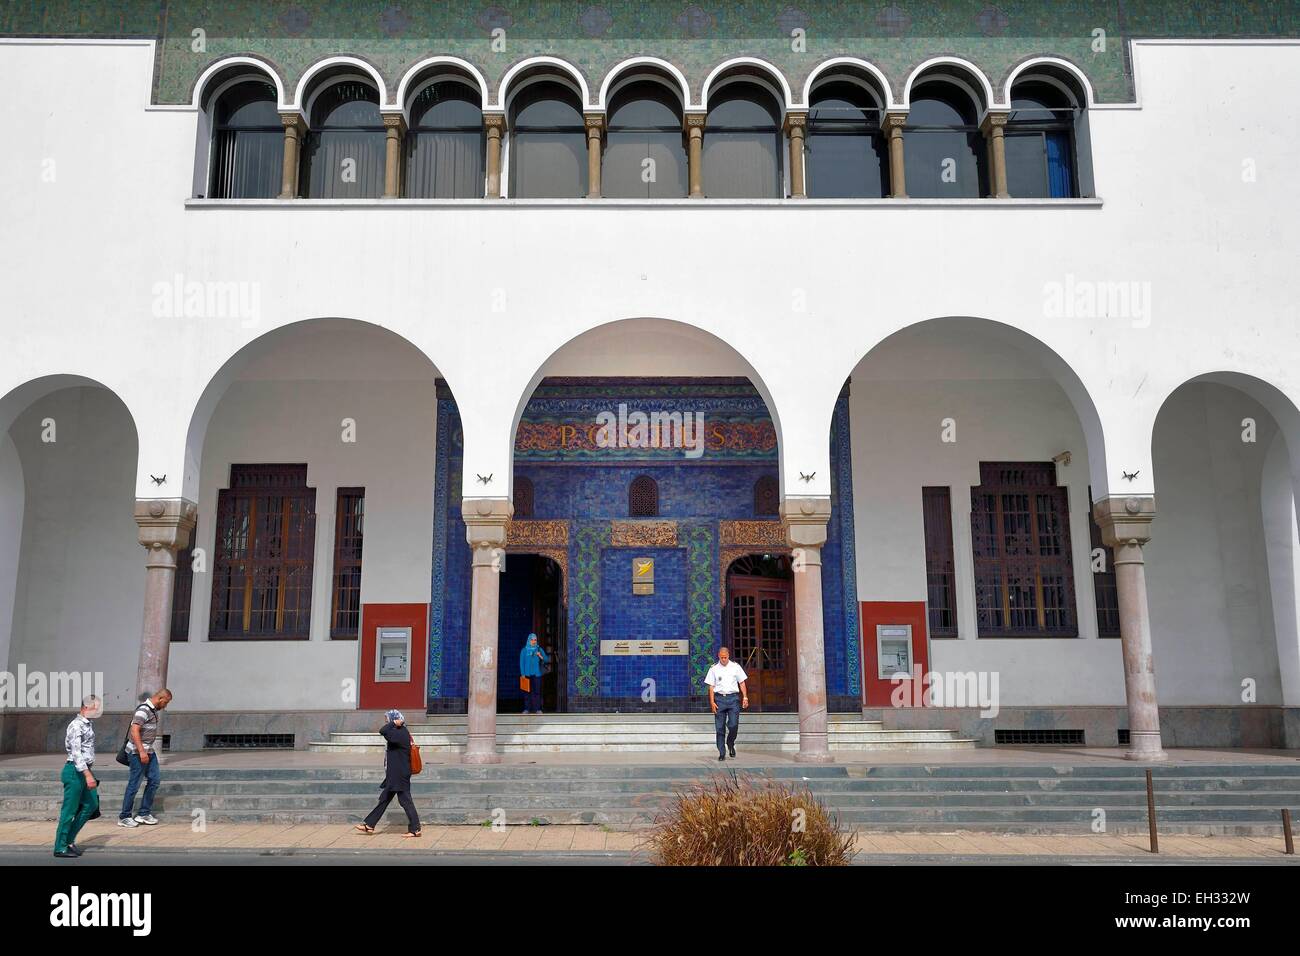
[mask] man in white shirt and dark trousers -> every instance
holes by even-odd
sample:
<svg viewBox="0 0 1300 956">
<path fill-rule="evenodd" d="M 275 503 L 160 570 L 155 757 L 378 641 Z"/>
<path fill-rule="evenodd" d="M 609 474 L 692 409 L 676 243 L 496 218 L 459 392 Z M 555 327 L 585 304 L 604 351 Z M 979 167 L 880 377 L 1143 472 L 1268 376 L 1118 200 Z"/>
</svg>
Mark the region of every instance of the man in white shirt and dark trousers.
<svg viewBox="0 0 1300 956">
<path fill-rule="evenodd" d="M 741 707 L 748 709 L 747 676 L 741 666 L 729 659 L 729 649 L 724 646 L 719 649 L 718 661 L 709 670 L 705 678 L 708 689 L 710 706 L 715 718 L 716 740 L 720 761 L 725 760 L 727 755 L 724 745 L 732 758 L 736 756 L 735 747 Z"/>
</svg>

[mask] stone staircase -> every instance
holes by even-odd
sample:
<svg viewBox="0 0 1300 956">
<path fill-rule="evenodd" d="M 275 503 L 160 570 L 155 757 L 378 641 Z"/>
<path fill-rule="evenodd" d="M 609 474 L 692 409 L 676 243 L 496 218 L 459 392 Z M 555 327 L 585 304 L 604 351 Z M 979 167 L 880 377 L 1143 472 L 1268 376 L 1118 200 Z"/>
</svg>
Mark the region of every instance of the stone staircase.
<svg viewBox="0 0 1300 956">
<path fill-rule="evenodd" d="M 503 753 L 664 752 L 716 754 L 715 731 L 711 713 L 650 714 L 628 714 L 497 715 L 497 748 Z M 830 714 L 828 722 L 829 747 L 833 751 L 930 750 L 973 749 L 977 743 L 948 730 L 885 730 L 881 722 L 864 720 L 859 714 Z M 793 752 L 798 750 L 798 720 L 796 714 L 742 714 L 738 744 L 747 752 Z M 409 726 L 421 750 L 431 753 L 463 753 L 467 730 L 466 715 L 431 715 Z M 335 732 L 325 741 L 309 743 L 309 751 L 357 754 L 381 754 L 385 746 L 376 732 Z"/>
<path fill-rule="evenodd" d="M 846 825 L 877 831 L 959 831 L 1090 834 L 1100 809 L 1108 834 L 1146 831 L 1145 785 L 1142 768 L 1122 764 L 1054 765 L 780 765 L 721 771 L 703 761 L 675 765 L 510 763 L 488 766 L 430 765 L 414 781 L 414 796 L 423 820 L 430 824 L 478 825 L 497 817 L 509 824 L 604 824 L 616 827 L 643 827 L 669 806 L 676 792 L 722 773 L 738 772 L 758 779 L 807 789 Z M 193 810 L 202 810 L 210 822 L 277 823 L 318 822 L 340 824 L 358 820 L 372 807 L 382 775 L 377 767 L 253 768 L 166 767 L 156 810 L 167 824 L 189 825 Z M 1300 761 L 1268 763 L 1163 766 L 1154 771 L 1160 832 L 1280 836 L 1280 808 L 1287 807 L 1300 818 Z M 51 769 L 0 769 L 0 819 L 55 820 L 62 790 Z M 126 771 L 112 763 L 101 769 L 103 810 L 110 820 L 121 801 Z M 387 825 L 405 825 L 395 801 Z"/>
</svg>

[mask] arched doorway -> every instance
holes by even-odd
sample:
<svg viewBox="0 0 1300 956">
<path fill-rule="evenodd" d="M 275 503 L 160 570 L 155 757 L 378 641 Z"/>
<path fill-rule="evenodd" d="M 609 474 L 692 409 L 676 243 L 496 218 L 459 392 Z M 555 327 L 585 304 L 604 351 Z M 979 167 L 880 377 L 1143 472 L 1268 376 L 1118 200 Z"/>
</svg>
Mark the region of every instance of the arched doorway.
<svg viewBox="0 0 1300 956">
<path fill-rule="evenodd" d="M 34 731 L 36 741 L 54 743 L 45 733 L 43 707 L 76 708 L 80 696 L 93 691 L 103 696 L 106 708 L 118 711 L 135 703 L 134 682 L 139 652 L 144 596 L 139 529 L 132 517 L 134 476 L 138 463 L 137 426 L 131 410 L 114 390 L 82 376 L 61 374 L 32 380 L 0 397 L 0 671 L 50 675 L 45 699 L 28 695 L 32 685 L 19 685 L 21 698 L 31 703 L 14 705 L 13 732 Z M 39 731 L 18 712 L 29 706 L 40 725 Z M 76 682 L 66 687 L 53 679 L 56 674 L 72 675 Z"/>
<path fill-rule="evenodd" d="M 521 713 L 525 697 L 520 682 L 519 652 L 530 633 L 536 633 L 540 644 L 550 658 L 546 674 L 542 677 L 542 708 L 547 713 L 563 712 L 567 705 L 567 647 L 566 634 L 567 612 L 564 597 L 564 575 L 560 563 L 541 553 L 512 553 L 505 554 L 500 583 L 498 638 L 500 661 L 498 672 L 498 713 Z"/>
<path fill-rule="evenodd" d="M 746 555 L 731 562 L 727 571 L 724 623 L 724 642 L 730 649 L 732 657 L 747 673 L 750 710 L 760 712 L 790 712 L 796 709 L 795 621 L 793 599 L 793 575 L 789 555 L 767 553 Z"/>
</svg>

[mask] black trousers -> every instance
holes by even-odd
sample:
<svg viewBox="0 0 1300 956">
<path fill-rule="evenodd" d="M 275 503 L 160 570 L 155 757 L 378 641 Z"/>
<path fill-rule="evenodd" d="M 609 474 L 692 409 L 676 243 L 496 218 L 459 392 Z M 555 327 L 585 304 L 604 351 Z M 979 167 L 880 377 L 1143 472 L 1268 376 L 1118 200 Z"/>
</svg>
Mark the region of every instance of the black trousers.
<svg viewBox="0 0 1300 956">
<path fill-rule="evenodd" d="M 381 794 L 378 804 L 365 819 L 366 825 L 372 829 L 376 827 L 386 811 L 395 796 L 408 817 L 408 832 L 415 833 L 421 829 L 418 814 L 409 790 L 384 790 Z"/>
<path fill-rule="evenodd" d="M 530 684 L 529 685 L 530 689 L 525 695 L 524 710 L 536 713 L 540 713 L 542 709 L 542 676 L 538 675 L 529 677 Z"/>
</svg>

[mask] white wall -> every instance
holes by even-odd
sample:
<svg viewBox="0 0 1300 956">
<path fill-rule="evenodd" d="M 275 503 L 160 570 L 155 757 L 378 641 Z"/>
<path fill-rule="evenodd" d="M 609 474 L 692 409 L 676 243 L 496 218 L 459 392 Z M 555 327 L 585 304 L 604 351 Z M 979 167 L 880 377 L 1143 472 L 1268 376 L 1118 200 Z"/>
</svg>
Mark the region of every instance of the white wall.
<svg viewBox="0 0 1300 956">
<path fill-rule="evenodd" d="M 0 153 L 0 281 L 7 311 L 0 335 L 0 400 L 21 383 L 56 372 L 93 377 L 122 398 L 140 436 L 129 485 L 139 497 L 184 495 L 199 500 L 201 525 L 211 528 L 214 481 L 230 460 L 310 458 L 312 482 L 327 494 L 344 480 L 378 488 L 387 473 L 350 474 L 327 432 L 302 423 L 334 416 L 350 388 L 362 416 L 411 403 L 413 390 L 248 384 L 220 410 L 200 472 L 185 474 L 187 432 L 198 397 L 231 356 L 269 331 L 304 319 L 344 317 L 391 329 L 435 362 L 455 393 L 465 427 L 464 474 L 509 474 L 515 413 L 542 365 L 561 345 L 605 322 L 656 316 L 695 325 L 731 345 L 767 390 L 782 428 L 782 483 L 803 493 L 828 493 L 827 433 L 838 389 L 864 355 L 897 330 L 940 316 L 977 316 L 1023 330 L 1046 345 L 1075 372 L 1105 429 L 1086 454 L 1076 412 L 1049 381 L 951 382 L 941 391 L 899 382 L 889 392 L 913 399 L 900 413 L 917 430 L 885 422 L 866 438 L 928 442 L 920 447 L 874 446 L 925 463 L 935 414 L 955 404 L 1023 419 L 1023 448 L 1000 430 L 964 430 L 953 460 L 930 460 L 957 488 L 971 480 L 973 462 L 999 448 L 1041 459 L 1067 444 L 1076 455 L 1067 480 L 1077 512 L 1084 483 L 1101 493 L 1173 493 L 1180 457 L 1153 462 L 1151 437 L 1159 408 L 1183 381 L 1217 369 L 1251 374 L 1300 399 L 1300 269 L 1300 199 L 1291 174 L 1300 162 L 1300 45 L 1211 43 L 1135 46 L 1140 109 L 1098 109 L 1089 117 L 1099 203 L 731 202 L 634 203 L 493 201 L 440 204 L 190 203 L 198 115 L 192 111 L 147 109 L 154 50 L 142 44 L 4 44 L 0 65 L 6 127 L 20 131 Z M 1160 651 L 1185 626 L 1157 607 L 1157 684 L 1165 701 L 1226 695 L 1229 671 L 1268 671 L 1254 645 L 1228 636 L 1267 631 L 1273 601 L 1262 601 L 1263 565 L 1242 539 L 1246 523 L 1226 516 L 1194 533 L 1198 541 L 1217 535 L 1224 591 L 1219 657 L 1205 687 L 1180 669 L 1186 645 Z M 228 651 L 191 642 L 175 665 L 198 702 L 215 680 L 239 690 L 238 706 L 265 699 L 272 673 L 297 704 L 317 699 L 346 667 L 346 654 L 321 640 L 305 651 L 300 685 L 270 667 L 284 648 L 249 649 L 267 658 L 259 683 L 219 672 Z M 928 476 L 915 481 L 892 514 L 867 511 L 858 532 L 861 595 L 920 594 L 915 567 L 861 537 L 872 528 L 907 548 L 920 527 L 906 518 Z M 92 622 L 116 635 L 138 631 L 139 601 L 125 596 L 143 580 L 128 504 L 114 503 L 112 540 L 123 550 L 123 588 L 107 588 L 88 558 L 76 586 L 109 591 Z M 1059 317 L 1046 308 L 1046 289 L 1066 282 L 1139 283 L 1150 290 L 1150 315 Z M 1085 639 L 1060 648 L 1071 670 L 1057 697 L 1121 700 L 1117 645 Z M 160 307 L 160 288 L 181 281 L 245 284 L 257 308 L 233 315 Z M 426 599 L 425 554 L 367 581 L 366 599 Z M 432 473 L 411 421 L 398 432 L 361 430 L 410 472 Z M 258 416 L 257 404 L 277 409 L 283 427 L 230 444 L 221 435 Z M 1214 571 L 1170 544 L 1162 573 L 1201 582 Z M 1016 644 L 995 652 L 1026 676 L 1020 686 L 1040 683 L 1037 652 Z M 1244 487 L 1230 460 L 1219 461 L 1214 489 Z M 885 385 L 870 382 L 854 392 L 857 410 Z M 996 645 L 961 641 L 939 653 L 957 655 Z M 135 664 L 135 639 L 107 656 Z M 402 520 L 431 521 L 426 499 Z M 416 478 L 394 495 L 414 504 Z M 1164 503 L 1152 547 L 1161 549 Z M 1188 486 L 1190 501 L 1211 487 Z M 148 475 L 170 476 L 161 491 Z"/>
<path fill-rule="evenodd" d="M 329 639 L 336 488 L 358 486 L 366 488 L 361 601 L 365 603 L 428 603 L 431 582 L 436 414 L 435 371 L 417 351 L 376 329 L 336 324 L 297 330 L 252 358 L 218 404 L 209 425 L 203 452 L 198 545 L 208 550 L 208 573 L 194 575 L 189 642 L 172 644 L 169 681 L 178 710 L 286 709 L 319 710 L 351 708 L 356 701 L 343 699 L 344 681 L 357 677 L 358 642 Z M 308 485 L 316 490 L 316 530 L 310 641 L 207 641 L 218 490 L 227 487 L 232 463 L 307 463 Z M 356 420 L 355 444 L 342 441 L 344 418 Z"/>
<path fill-rule="evenodd" d="M 103 672 L 106 706 L 120 708 L 133 703 L 142 623 L 145 557 L 133 516 L 136 439 L 127 410 L 117 398 L 102 388 L 62 389 L 40 400 L 15 420 L 9 434 L 21 457 L 25 491 L 21 554 L 14 607 L 9 670 L 24 664 L 28 671 Z M 54 418 L 56 442 L 42 442 L 42 420 Z"/>
<path fill-rule="evenodd" d="M 1255 680 L 1259 704 L 1282 704 L 1279 664 L 1261 493 L 1265 456 L 1278 430 L 1265 409 L 1238 390 L 1202 382 L 1182 388 L 1171 397 L 1158 418 L 1154 445 L 1155 463 L 1162 476 L 1156 495 L 1157 515 L 1145 550 L 1157 691 L 1161 704 L 1242 705 L 1242 680 Z M 1249 417 L 1257 422 L 1257 442 L 1242 442 L 1242 419 Z"/>
<path fill-rule="evenodd" d="M 1029 351 L 1010 348 L 969 330 L 931 329 L 905 332 L 879 346 L 854 370 L 850 390 L 858 596 L 861 601 L 926 601 L 926 586 L 922 486 L 950 487 L 958 609 L 958 638 L 931 641 L 931 668 L 937 671 L 998 671 L 1002 705 L 1123 704 L 1123 672 L 1118 641 L 1098 640 L 1089 559 L 1089 469 L 1084 435 L 1069 400 Z M 1063 451 L 1071 452 L 1071 465 L 1057 467 L 1057 481 L 1067 488 L 1079 639 L 977 639 L 969 490 L 980 483 L 980 461 L 1047 461 Z M 954 419 L 957 441 L 943 442 L 944 419 Z"/>
<path fill-rule="evenodd" d="M 1033 356 L 948 331 L 942 335 L 908 332 L 882 345 L 855 369 L 851 389 L 858 594 L 861 600 L 926 600 L 921 486 L 951 487 L 960 639 L 931 641 L 932 667 L 937 671 L 998 671 L 1003 705 L 1122 705 L 1125 700 L 1120 642 L 1098 638 L 1090 558 L 1086 455 L 1075 414 L 1059 387 L 1042 376 Z M 1159 416 L 1155 448 L 1157 517 L 1146 555 L 1158 695 L 1162 705 L 1241 705 L 1242 680 L 1254 680 L 1258 704 L 1283 704 L 1281 656 L 1291 688 L 1297 679 L 1293 512 L 1286 448 L 1274 449 L 1274 485 L 1268 497 L 1261 497 L 1266 455 L 1279 434 L 1266 409 L 1236 389 L 1206 383 L 1186 386 L 1173 395 Z M 980 460 L 1044 461 L 1067 449 L 1074 454 L 1071 466 L 1057 468 L 1058 481 L 1068 488 L 1079 639 L 978 639 L 974 606 L 969 487 L 978 484 Z M 945 418 L 956 420 L 956 443 L 940 441 Z M 1256 421 L 1256 442 L 1242 442 L 1242 420 Z M 1277 606 L 1269 578 L 1287 586 Z M 1274 608 L 1290 629 L 1278 636 L 1274 624 Z"/>
<path fill-rule="evenodd" d="M 181 474 L 189 415 L 204 385 L 237 349 L 273 327 L 313 316 L 345 316 L 388 326 L 436 361 L 456 392 L 467 430 L 466 474 L 508 472 L 513 415 L 536 369 L 560 345 L 599 323 L 652 315 L 697 324 L 733 345 L 769 387 L 784 431 L 783 474 L 792 488 L 826 493 L 826 431 L 839 385 L 872 345 L 908 324 L 942 315 L 977 315 L 1028 330 L 1072 365 L 1096 402 L 1108 441 L 1105 466 L 1092 485 L 1151 492 L 1150 431 L 1163 398 L 1194 374 L 1222 367 L 1257 374 L 1296 397 L 1300 285 L 1292 251 L 1300 244 L 1300 198 L 1289 181 L 1300 155 L 1297 126 L 1300 45 L 1254 44 L 1138 45 L 1134 55 L 1142 108 L 1095 110 L 1090 127 L 1100 204 L 725 202 L 651 204 L 502 201 L 419 206 L 402 203 L 189 205 L 197 113 L 146 109 L 153 55 L 149 46 L 7 44 L 0 66 L 9 125 L 25 131 L 0 158 L 0 200 L 14 225 L 0 237 L 17 349 L 0 349 L 0 392 L 45 371 L 94 373 L 127 402 L 142 434 L 136 489 L 152 496 L 148 473 Z M 1054 317 L 1045 307 L 1045 287 L 1072 277 L 1079 281 L 1149 283 L 1150 316 Z M 156 289 L 179 275 L 194 282 L 245 282 L 259 294 L 256 317 L 155 312 Z M 798 471 L 819 473 L 813 487 L 794 484 Z M 1255 180 L 1242 181 L 1244 158 L 1255 162 Z M 1141 474 L 1133 485 L 1120 484 L 1120 469 Z M 53 183 L 41 178 L 48 159 L 58 167 Z"/>
</svg>

